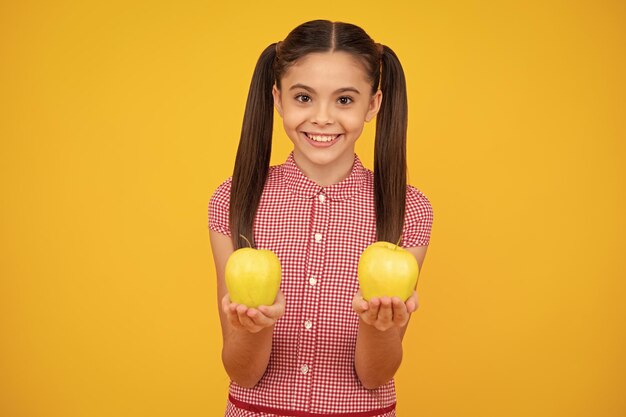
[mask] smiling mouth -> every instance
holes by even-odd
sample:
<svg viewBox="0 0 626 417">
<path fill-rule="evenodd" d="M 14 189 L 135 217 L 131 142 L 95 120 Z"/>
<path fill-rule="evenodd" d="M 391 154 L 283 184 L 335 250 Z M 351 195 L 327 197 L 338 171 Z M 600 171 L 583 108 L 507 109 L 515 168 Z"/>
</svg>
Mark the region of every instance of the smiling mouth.
<svg viewBox="0 0 626 417">
<path fill-rule="evenodd" d="M 304 133 L 307 137 L 313 141 L 321 143 L 326 143 L 331 142 L 340 136 L 340 134 L 331 134 L 333 135 L 325 134 L 317 134 L 304 132 Z"/>
</svg>

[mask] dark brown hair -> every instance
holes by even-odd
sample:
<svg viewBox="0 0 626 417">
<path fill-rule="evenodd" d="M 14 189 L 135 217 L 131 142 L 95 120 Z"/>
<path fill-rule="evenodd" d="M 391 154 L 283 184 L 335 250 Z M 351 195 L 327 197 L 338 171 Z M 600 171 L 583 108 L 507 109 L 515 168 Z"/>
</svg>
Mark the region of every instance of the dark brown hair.
<svg viewBox="0 0 626 417">
<path fill-rule="evenodd" d="M 314 20 L 300 25 L 291 31 L 284 41 L 269 45 L 262 53 L 256 64 L 248 95 L 233 175 L 230 203 L 230 228 L 235 249 L 248 246 L 240 234 L 249 239 L 254 245 L 253 224 L 269 168 L 274 114 L 272 91 L 274 82 L 279 90 L 282 76 L 296 61 L 310 53 L 341 51 L 347 52 L 360 59 L 371 82 L 373 95 L 380 86 L 383 96 L 381 106 L 376 119 L 374 178 L 377 240 L 396 242 L 400 239 L 404 221 L 406 182 L 406 157 L 407 105 L 406 84 L 403 69 L 396 55 L 389 47 L 375 43 L 363 29 L 352 24 L 322 20 Z"/>
</svg>

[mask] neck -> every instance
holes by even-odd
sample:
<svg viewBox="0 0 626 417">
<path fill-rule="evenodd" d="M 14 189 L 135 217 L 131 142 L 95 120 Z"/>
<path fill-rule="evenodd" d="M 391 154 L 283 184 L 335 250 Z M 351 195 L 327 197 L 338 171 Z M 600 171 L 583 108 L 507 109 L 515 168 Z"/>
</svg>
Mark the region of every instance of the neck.
<svg viewBox="0 0 626 417">
<path fill-rule="evenodd" d="M 324 187 L 336 184 L 348 177 L 352 171 L 354 162 L 354 152 L 338 160 L 334 161 L 332 165 L 319 165 L 303 157 L 294 150 L 294 161 L 303 174 L 321 187 Z"/>
</svg>

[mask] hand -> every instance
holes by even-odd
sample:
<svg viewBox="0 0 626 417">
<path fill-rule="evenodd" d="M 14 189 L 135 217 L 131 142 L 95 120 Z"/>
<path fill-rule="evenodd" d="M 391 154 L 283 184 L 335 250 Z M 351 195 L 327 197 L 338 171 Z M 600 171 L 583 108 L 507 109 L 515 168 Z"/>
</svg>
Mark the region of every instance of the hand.
<svg viewBox="0 0 626 417">
<path fill-rule="evenodd" d="M 364 300 L 362 296 L 361 289 L 354 296 L 352 304 L 354 310 L 366 324 L 370 325 L 381 331 L 387 330 L 393 327 L 402 327 L 407 324 L 410 316 L 418 307 L 418 301 L 416 291 L 409 298 L 405 303 L 399 297 L 388 297 L 372 298 L 368 301 Z"/>
<path fill-rule="evenodd" d="M 231 301 L 228 292 L 222 299 L 222 309 L 226 316 L 228 321 L 235 329 L 246 330 L 251 333 L 256 333 L 265 328 L 272 326 L 285 312 L 285 297 L 279 289 L 275 302 L 272 306 L 266 306 L 262 305 L 257 308 L 250 308 L 242 304 L 238 304 Z"/>
</svg>

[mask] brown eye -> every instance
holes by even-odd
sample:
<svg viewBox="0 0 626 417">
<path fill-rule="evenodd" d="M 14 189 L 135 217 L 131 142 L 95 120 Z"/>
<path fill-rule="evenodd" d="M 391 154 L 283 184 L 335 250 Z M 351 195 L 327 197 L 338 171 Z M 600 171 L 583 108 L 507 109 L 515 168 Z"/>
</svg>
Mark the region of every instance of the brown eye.
<svg viewBox="0 0 626 417">
<path fill-rule="evenodd" d="M 345 96 L 343 97 L 341 97 L 337 100 L 341 103 L 339 104 L 345 104 L 343 105 L 349 104 L 353 101 L 351 97 Z"/>
<path fill-rule="evenodd" d="M 310 97 L 304 94 L 300 94 L 295 97 L 297 101 L 304 103 L 308 102 L 311 100 Z"/>
</svg>

